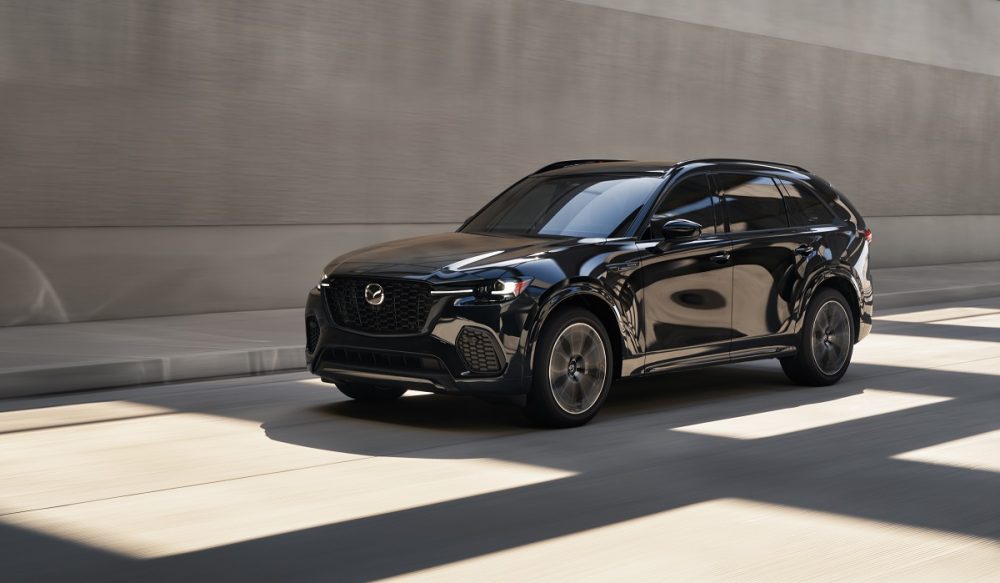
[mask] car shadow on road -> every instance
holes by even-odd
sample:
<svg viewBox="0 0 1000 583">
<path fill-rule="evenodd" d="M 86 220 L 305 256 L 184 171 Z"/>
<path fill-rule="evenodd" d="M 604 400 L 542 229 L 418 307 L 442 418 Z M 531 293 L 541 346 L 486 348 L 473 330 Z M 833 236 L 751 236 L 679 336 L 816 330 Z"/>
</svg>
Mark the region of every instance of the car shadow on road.
<svg viewBox="0 0 1000 583">
<path fill-rule="evenodd" d="M 594 423 L 621 416 L 699 404 L 716 400 L 750 395 L 766 392 L 793 392 L 802 388 L 790 384 L 777 369 L 719 367 L 714 369 L 667 374 L 649 378 L 617 380 L 613 385 L 607 401 Z M 431 394 L 416 394 L 392 403 L 365 403 L 354 401 L 340 401 L 317 408 L 331 415 L 418 427 L 474 432 L 479 429 L 491 429 L 497 426 L 535 428 L 515 406 L 493 403 L 478 398 Z"/>
<path fill-rule="evenodd" d="M 833 400 L 859 393 L 863 389 L 846 383 L 821 390 L 790 384 L 777 365 L 770 366 L 757 364 L 724 366 L 700 370 L 670 373 L 648 378 L 617 380 L 599 415 L 583 429 L 547 430 L 533 425 L 516 406 L 493 404 L 476 398 L 429 394 L 408 395 L 392 403 L 363 403 L 345 399 L 313 407 L 302 415 L 304 422 L 263 422 L 262 427 L 270 439 L 307 447 L 364 455 L 400 455 L 418 457 L 437 457 L 453 455 L 444 445 L 504 435 L 551 432 L 555 435 L 569 436 L 565 431 L 590 431 L 613 425 L 641 423 L 668 429 L 692 424 Z"/>
</svg>

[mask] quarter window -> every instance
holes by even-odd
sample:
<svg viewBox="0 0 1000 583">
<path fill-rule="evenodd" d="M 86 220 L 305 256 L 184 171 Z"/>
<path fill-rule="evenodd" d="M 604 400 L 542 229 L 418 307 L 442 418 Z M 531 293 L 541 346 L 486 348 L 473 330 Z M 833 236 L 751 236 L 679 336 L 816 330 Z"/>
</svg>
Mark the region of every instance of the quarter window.
<svg viewBox="0 0 1000 583">
<path fill-rule="evenodd" d="M 791 226 L 827 225 L 833 223 L 833 217 L 831 213 L 814 192 L 802 185 L 786 180 L 778 179 L 786 194 L 786 202 Z"/>
<path fill-rule="evenodd" d="M 725 202 L 731 232 L 740 232 L 787 227 L 788 222 L 780 191 L 772 178 L 764 176 L 723 173 L 717 175 L 720 191 Z"/>
<path fill-rule="evenodd" d="M 702 232 L 708 234 L 716 232 L 717 222 L 713 206 L 714 195 L 706 175 L 702 175 L 685 179 L 672 188 L 656 210 L 653 217 L 655 222 L 659 224 L 672 219 L 686 219 L 702 225 Z"/>
</svg>

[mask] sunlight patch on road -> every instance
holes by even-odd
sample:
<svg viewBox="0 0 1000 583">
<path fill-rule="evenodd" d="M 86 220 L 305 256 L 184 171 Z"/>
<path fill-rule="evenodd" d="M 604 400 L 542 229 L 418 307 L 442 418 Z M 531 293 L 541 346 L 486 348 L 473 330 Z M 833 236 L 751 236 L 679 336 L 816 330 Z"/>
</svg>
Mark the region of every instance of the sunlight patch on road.
<svg viewBox="0 0 1000 583">
<path fill-rule="evenodd" d="M 995 575 L 1000 555 L 1000 545 L 994 541 L 950 533 L 780 505 L 733 498 L 708 501 L 455 562 L 398 577 L 402 581 L 554 580 L 575 581 L 771 581 L 894 580 L 959 581 L 988 580 Z"/>
<path fill-rule="evenodd" d="M 970 328 L 993 328 L 1000 329 L 1000 313 L 995 315 L 979 317 L 959 319 L 932 323 L 931 326 L 943 325 L 967 327 Z"/>
<path fill-rule="evenodd" d="M 0 514 L 130 495 L 149 491 L 184 487 L 211 481 L 229 480 L 265 473 L 365 458 L 365 453 L 299 446 L 270 439 L 257 421 L 198 413 L 186 413 L 156 408 L 160 414 L 10 433 L 0 435 Z"/>
<path fill-rule="evenodd" d="M 977 470 L 984 470 L 1000 473 L 1000 429 L 988 432 L 895 455 L 894 458 L 898 459 Z"/>
<path fill-rule="evenodd" d="M 314 385 L 314 386 L 323 388 L 325 390 L 330 391 L 332 395 L 343 396 L 336 388 L 335 384 L 324 382 L 320 377 L 315 377 L 313 378 L 301 379 L 295 382 L 302 384 Z M 403 397 L 412 397 L 434 395 L 435 393 L 425 391 L 409 390 L 404 393 Z"/>
<path fill-rule="evenodd" d="M 883 366 L 892 366 L 916 370 L 933 368 L 976 360 L 1000 357 L 1000 343 L 988 340 L 977 340 L 942 338 L 932 336 L 889 334 L 881 334 L 876 332 L 857 344 L 852 359 L 852 365 L 869 364 Z M 933 334 L 933 324 L 927 324 L 924 329 Z M 992 375 L 1000 375 L 1000 371 L 994 371 Z"/>
<path fill-rule="evenodd" d="M 926 323 L 931 322 L 950 323 L 958 323 L 951 320 L 1000 314 L 1000 310 L 993 308 L 966 306 L 961 307 L 952 307 L 901 313 L 892 315 L 878 316 L 874 318 L 876 322 L 880 321 L 912 323 Z"/>
<path fill-rule="evenodd" d="M 86 545 L 136 558 L 156 558 L 205 549 L 480 495 L 572 476 L 572 472 L 492 459 L 429 459 L 385 457 L 296 470 L 26 512 L 0 517 L 0 523 L 31 529 Z"/>
<path fill-rule="evenodd" d="M 739 439 L 755 439 L 771 437 L 875 416 L 951 400 L 949 397 L 867 389 L 863 393 L 822 402 L 680 427 L 674 430 L 683 432 Z"/>
<path fill-rule="evenodd" d="M 122 401 L 110 401 L 0 413 L 5 432 L 0 439 L 0 524 L 28 529 L 108 551 L 139 558 L 167 556 L 530 485 L 571 476 L 574 472 L 488 458 L 449 458 L 445 447 L 463 439 L 461 433 L 378 427 L 354 419 L 332 418 L 321 410 L 306 409 L 274 414 L 270 430 L 303 440 L 306 445 L 274 439 L 258 419 L 189 412 Z M 427 450 L 424 457 L 391 457 L 417 448 Z"/>
<path fill-rule="evenodd" d="M 120 401 L 106 401 L 26 409 L 0 412 L 0 434 L 13 432 L 41 430 L 72 425 L 85 424 L 152 416 L 172 413 L 172 409 L 119 400 Z"/>
<path fill-rule="evenodd" d="M 514 488 L 572 476 L 573 472 L 488 458 L 449 458 L 444 447 L 462 439 L 461 434 L 422 431 L 369 427 L 365 422 L 336 418 L 310 409 L 274 419 L 272 430 L 289 432 L 311 446 L 276 440 L 256 420 L 181 411 L 120 401 L 72 405 L 0 414 L 8 431 L 0 437 L 0 523 L 32 530 L 85 545 L 137 558 L 162 557 Z M 426 457 L 393 457 L 400 450 L 426 449 Z"/>
<path fill-rule="evenodd" d="M 318 387 L 322 387 L 328 389 L 332 389 L 334 385 L 324 382 L 320 377 L 308 377 L 310 378 L 299 379 L 293 382 L 298 384 L 311 385 Z"/>
</svg>

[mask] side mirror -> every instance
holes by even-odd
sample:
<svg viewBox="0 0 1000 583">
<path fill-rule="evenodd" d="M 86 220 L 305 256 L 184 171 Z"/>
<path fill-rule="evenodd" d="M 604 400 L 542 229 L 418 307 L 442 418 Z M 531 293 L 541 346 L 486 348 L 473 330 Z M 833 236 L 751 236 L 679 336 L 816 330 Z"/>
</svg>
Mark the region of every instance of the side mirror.
<svg viewBox="0 0 1000 583">
<path fill-rule="evenodd" d="M 701 236 L 702 226 L 695 222 L 684 219 L 673 219 L 664 223 L 661 228 L 661 232 L 664 239 L 667 242 L 696 239 Z"/>
</svg>

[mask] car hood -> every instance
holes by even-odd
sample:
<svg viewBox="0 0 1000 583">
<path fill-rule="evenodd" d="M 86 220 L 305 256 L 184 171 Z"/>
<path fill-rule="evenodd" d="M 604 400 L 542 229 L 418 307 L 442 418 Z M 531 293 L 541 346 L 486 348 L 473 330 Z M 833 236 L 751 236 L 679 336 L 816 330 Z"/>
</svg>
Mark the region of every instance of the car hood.
<svg viewBox="0 0 1000 583">
<path fill-rule="evenodd" d="M 339 257 L 326 266 L 324 274 L 351 274 L 413 276 L 436 276 L 447 279 L 452 279 L 471 272 L 491 268 L 509 268 L 573 244 L 577 240 L 561 238 L 557 239 L 454 232 L 403 239 L 380 244 L 356 250 Z"/>
</svg>

